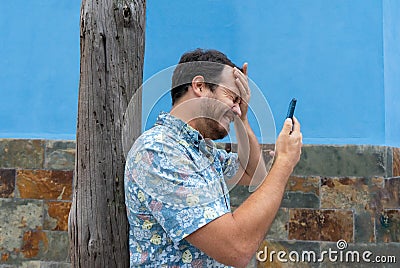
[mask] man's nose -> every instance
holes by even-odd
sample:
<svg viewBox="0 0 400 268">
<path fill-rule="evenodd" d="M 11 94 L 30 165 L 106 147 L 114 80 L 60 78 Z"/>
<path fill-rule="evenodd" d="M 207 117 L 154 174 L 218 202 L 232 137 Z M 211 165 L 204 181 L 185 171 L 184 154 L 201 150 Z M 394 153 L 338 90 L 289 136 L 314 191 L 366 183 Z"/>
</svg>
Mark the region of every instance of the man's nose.
<svg viewBox="0 0 400 268">
<path fill-rule="evenodd" d="M 241 113 L 242 115 L 239 104 L 237 103 L 236 102 L 232 108 L 232 111 L 239 117 L 241 117 Z"/>
</svg>

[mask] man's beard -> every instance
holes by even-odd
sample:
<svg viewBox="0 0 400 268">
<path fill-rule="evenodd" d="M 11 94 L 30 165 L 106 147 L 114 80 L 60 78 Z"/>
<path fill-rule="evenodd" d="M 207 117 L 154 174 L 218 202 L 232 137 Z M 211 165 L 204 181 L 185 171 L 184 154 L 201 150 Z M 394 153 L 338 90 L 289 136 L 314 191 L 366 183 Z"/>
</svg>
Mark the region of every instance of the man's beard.
<svg viewBox="0 0 400 268">
<path fill-rule="evenodd" d="M 220 100 L 210 97 L 204 101 L 201 105 L 201 114 L 196 119 L 199 132 L 203 135 L 204 138 L 208 138 L 214 140 L 222 139 L 228 135 L 230 126 L 229 126 L 234 117 L 234 115 L 227 105 L 223 104 Z"/>
<path fill-rule="evenodd" d="M 219 122 L 215 119 L 206 117 L 201 117 L 203 118 L 198 118 L 198 124 L 200 131 L 202 134 L 204 138 L 208 138 L 214 140 L 222 139 L 228 135 L 229 129 L 229 124 L 227 129 Z"/>
</svg>

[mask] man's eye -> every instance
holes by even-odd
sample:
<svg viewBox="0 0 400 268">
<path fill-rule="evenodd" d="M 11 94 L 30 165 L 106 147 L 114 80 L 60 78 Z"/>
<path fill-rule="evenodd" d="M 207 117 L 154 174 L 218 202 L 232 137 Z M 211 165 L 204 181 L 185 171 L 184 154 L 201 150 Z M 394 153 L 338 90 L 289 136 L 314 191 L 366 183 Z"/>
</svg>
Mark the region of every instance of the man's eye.
<svg viewBox="0 0 400 268">
<path fill-rule="evenodd" d="M 238 96 L 234 97 L 232 97 L 233 102 L 236 103 L 240 104 L 241 102 L 241 98 Z"/>
<path fill-rule="evenodd" d="M 234 102 L 232 103 L 236 103 L 240 104 L 241 102 L 241 97 L 229 91 L 226 91 L 226 95 Z"/>
</svg>

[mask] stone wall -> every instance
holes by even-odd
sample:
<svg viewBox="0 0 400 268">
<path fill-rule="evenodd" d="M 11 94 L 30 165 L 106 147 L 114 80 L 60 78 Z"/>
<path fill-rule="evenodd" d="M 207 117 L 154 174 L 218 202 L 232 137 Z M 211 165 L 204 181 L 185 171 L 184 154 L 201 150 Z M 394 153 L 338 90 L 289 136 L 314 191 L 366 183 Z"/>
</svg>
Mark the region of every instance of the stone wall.
<svg viewBox="0 0 400 268">
<path fill-rule="evenodd" d="M 338 251 L 336 241 L 345 240 L 348 244 L 347 251 L 371 251 L 374 255 L 395 256 L 400 264 L 400 149 L 376 146 L 327 146 L 305 145 L 301 159 L 289 181 L 278 216 L 259 251 L 284 251 L 288 254 L 292 252 L 313 251 L 319 254 L 330 249 Z M 69 141 L 27 140 L 0 139 L 0 268 L 23 267 L 43 267 L 62 268 L 70 267 L 68 249 L 67 221 L 71 200 L 75 147 L 75 142 Z M 365 263 L 330 262 L 326 256 L 325 262 L 285 263 L 279 262 L 275 253 L 274 263 L 253 260 L 249 267 L 356 267 L 365 267 Z M 239 206 L 250 194 L 246 187 L 235 187 L 231 193 L 232 208 Z M 270 150 L 274 148 L 266 144 L 263 149 L 266 161 Z M 375 264 L 370 267 L 397 267 L 393 264 Z"/>
<path fill-rule="evenodd" d="M 301 159 L 288 182 L 280 210 L 265 240 L 259 250 L 260 254 L 258 264 L 255 259 L 250 267 L 399 267 L 400 259 L 400 149 L 376 146 L 307 146 L 303 147 Z M 250 194 L 247 187 L 236 187 L 231 193 L 231 202 L 234 207 L 239 206 Z M 381 264 L 363 262 L 361 254 L 369 250 L 373 254 L 365 258 L 374 261 L 375 256 L 384 256 L 391 259 L 394 255 L 398 265 L 391 263 Z M 306 262 L 300 263 L 292 262 L 288 255 L 293 253 L 292 260 L 296 260 L 296 252 L 300 254 L 307 251 L 316 253 L 316 261 L 307 261 L 314 259 L 305 255 Z M 360 262 L 353 261 L 351 254 L 346 257 L 347 252 L 359 252 Z M 338 240 L 345 240 L 348 247 L 339 251 L 337 244 Z M 318 261 L 323 251 L 329 252 L 330 249 L 338 254 L 332 253 L 332 258 L 326 255 Z M 278 251 L 283 251 L 281 258 L 287 263 L 278 260 L 277 255 Z M 271 150 L 271 146 L 264 146 L 265 156 Z M 340 259 L 340 251 L 344 257 Z M 271 258 L 271 251 L 275 251 Z M 266 258 L 265 252 L 269 253 Z"/>
<path fill-rule="evenodd" d="M 4 268 L 19 267 L 38 267 L 59 268 L 70 267 L 68 250 L 69 246 L 67 230 L 68 215 L 71 205 L 75 147 L 75 142 L 65 141 L 24 140 L 4 139 L 0 141 L 0 267 Z"/>
</svg>

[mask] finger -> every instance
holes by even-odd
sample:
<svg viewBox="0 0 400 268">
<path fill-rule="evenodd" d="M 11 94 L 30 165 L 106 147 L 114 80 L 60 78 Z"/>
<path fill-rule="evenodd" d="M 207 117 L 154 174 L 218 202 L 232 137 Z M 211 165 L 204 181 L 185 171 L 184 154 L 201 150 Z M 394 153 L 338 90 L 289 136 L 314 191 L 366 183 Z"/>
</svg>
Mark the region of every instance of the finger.
<svg viewBox="0 0 400 268">
<path fill-rule="evenodd" d="M 248 104 L 250 99 L 248 93 L 247 95 L 245 89 L 241 88 L 240 91 L 240 99 L 242 104 Z"/>
<path fill-rule="evenodd" d="M 247 81 L 242 73 L 238 70 L 235 73 L 236 78 L 235 81 L 236 84 L 239 90 L 239 96 L 245 99 L 247 98 L 247 95 L 249 95 L 249 91 Z M 241 75 L 237 74 L 240 73 L 241 73 Z"/>
<path fill-rule="evenodd" d="M 235 78 L 236 76 L 236 81 L 239 80 L 240 80 L 241 87 L 239 88 L 242 93 L 243 91 L 243 94 L 247 94 L 248 95 L 250 94 L 250 90 L 248 86 L 248 81 L 247 76 L 244 75 L 240 70 L 236 69 L 234 72 Z"/>
<path fill-rule="evenodd" d="M 293 124 L 291 119 L 289 118 L 287 118 L 284 122 L 283 129 L 282 127 L 282 132 L 286 134 L 290 134 L 292 131 L 292 124 Z"/>
<path fill-rule="evenodd" d="M 237 68 L 235 66 L 234 71 L 234 76 L 241 79 L 241 80 L 246 81 L 247 78 L 246 75 Z"/>
<path fill-rule="evenodd" d="M 248 62 L 244 63 L 242 68 L 243 72 L 247 77 L 248 73 L 248 63 L 246 63 Z"/>
<path fill-rule="evenodd" d="M 299 122 L 296 117 L 293 116 L 293 132 L 298 132 L 300 133 L 301 126 Z"/>
<path fill-rule="evenodd" d="M 240 96 L 242 96 L 243 94 L 241 93 L 246 92 L 245 87 L 242 80 L 241 79 L 237 77 L 235 80 L 235 82 L 238 87 L 240 92 Z"/>
</svg>

